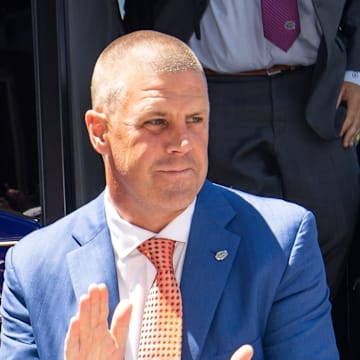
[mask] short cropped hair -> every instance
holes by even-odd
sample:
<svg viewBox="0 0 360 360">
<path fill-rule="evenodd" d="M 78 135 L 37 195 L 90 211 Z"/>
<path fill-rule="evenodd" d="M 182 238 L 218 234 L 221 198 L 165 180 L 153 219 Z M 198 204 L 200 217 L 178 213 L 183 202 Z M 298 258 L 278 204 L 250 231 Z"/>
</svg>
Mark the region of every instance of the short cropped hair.
<svg viewBox="0 0 360 360">
<path fill-rule="evenodd" d="M 186 71 L 191 71 L 203 73 L 202 66 L 190 47 L 180 40 L 172 36 L 154 31 L 146 30 L 133 32 L 120 37 L 115 40 L 106 47 L 97 60 L 94 70 L 91 83 L 91 91 L 92 105 L 94 109 L 100 109 L 105 112 L 112 112 L 115 106 L 120 105 L 126 95 L 127 81 L 131 81 L 131 75 L 139 72 L 162 73 L 176 73 Z"/>
</svg>

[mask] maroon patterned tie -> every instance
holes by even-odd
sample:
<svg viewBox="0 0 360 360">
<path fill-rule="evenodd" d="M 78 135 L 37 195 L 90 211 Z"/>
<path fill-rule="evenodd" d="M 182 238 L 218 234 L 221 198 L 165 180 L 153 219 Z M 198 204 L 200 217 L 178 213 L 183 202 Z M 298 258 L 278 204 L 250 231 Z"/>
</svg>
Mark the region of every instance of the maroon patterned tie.
<svg viewBox="0 0 360 360">
<path fill-rule="evenodd" d="M 269 41 L 286 52 L 292 45 L 300 33 L 300 23 L 297 2 L 296 0 L 262 0 L 262 12 L 264 35 Z"/>
<path fill-rule="evenodd" d="M 162 238 L 152 238 L 141 244 L 138 248 L 153 264 L 157 270 L 157 274 L 148 295 L 145 305 L 141 329 L 140 341 L 138 353 L 138 359 L 175 360 L 181 360 L 182 326 L 182 306 L 180 290 L 175 277 L 173 265 L 173 256 L 175 241 Z"/>
</svg>

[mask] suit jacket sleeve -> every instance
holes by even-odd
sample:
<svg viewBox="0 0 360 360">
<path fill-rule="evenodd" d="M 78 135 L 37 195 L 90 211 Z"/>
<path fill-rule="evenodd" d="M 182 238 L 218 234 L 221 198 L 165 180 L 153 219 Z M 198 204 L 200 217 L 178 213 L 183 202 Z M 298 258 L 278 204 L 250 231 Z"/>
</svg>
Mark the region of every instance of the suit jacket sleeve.
<svg viewBox="0 0 360 360">
<path fill-rule="evenodd" d="M 176 37 L 187 43 L 193 32 L 200 38 L 199 27 L 201 18 L 208 4 L 209 0 L 133 0 L 126 0 L 125 5 L 125 15 L 124 24 L 126 32 L 129 32 L 142 29 L 153 29 Z"/>
<path fill-rule="evenodd" d="M 35 359 L 39 359 L 34 337 L 33 330 L 20 283 L 19 282 L 12 261 L 13 247 L 7 252 L 6 261 L 6 269 L 2 300 L 1 314 L 4 320 L 1 332 L 0 360 L 22 359 L 25 360 Z"/>
<path fill-rule="evenodd" d="M 315 221 L 312 213 L 306 212 L 297 233 L 295 241 L 289 255 L 288 264 L 283 275 L 275 297 L 268 321 L 266 334 L 263 340 L 265 359 L 317 359 L 339 359 L 330 314 L 330 304 L 328 300 L 328 292 L 322 258 L 317 242 L 317 234 Z"/>
<path fill-rule="evenodd" d="M 359 30 L 360 22 L 360 0 L 351 0 L 346 3 L 343 15 L 340 28 L 341 28 L 341 33 L 345 39 L 345 44 L 346 42 L 348 56 L 347 65 L 347 70 L 360 71 L 360 34 Z"/>
</svg>

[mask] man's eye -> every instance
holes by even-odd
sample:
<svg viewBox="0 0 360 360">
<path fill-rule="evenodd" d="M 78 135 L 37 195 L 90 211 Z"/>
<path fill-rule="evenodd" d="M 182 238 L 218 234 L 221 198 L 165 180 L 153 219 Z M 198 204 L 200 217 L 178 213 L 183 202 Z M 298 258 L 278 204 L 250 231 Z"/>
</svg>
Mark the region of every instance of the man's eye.
<svg viewBox="0 0 360 360">
<path fill-rule="evenodd" d="M 199 116 L 193 116 L 192 118 L 191 116 L 190 122 L 194 123 L 198 123 L 203 121 L 203 118 Z"/>
<path fill-rule="evenodd" d="M 154 119 L 152 120 L 147 121 L 146 120 L 145 125 L 156 126 L 165 126 L 166 123 L 165 120 L 161 119 Z"/>
</svg>

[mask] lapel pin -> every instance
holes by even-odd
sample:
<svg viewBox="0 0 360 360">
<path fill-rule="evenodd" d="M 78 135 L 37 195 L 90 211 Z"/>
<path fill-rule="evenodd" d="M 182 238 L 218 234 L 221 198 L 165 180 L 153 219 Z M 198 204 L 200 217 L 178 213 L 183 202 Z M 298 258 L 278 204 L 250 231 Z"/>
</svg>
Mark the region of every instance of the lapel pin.
<svg viewBox="0 0 360 360">
<path fill-rule="evenodd" d="M 220 250 L 222 251 L 218 251 L 215 255 L 215 259 L 218 261 L 222 261 L 227 258 L 228 254 L 228 251 L 226 250 Z"/>
</svg>

